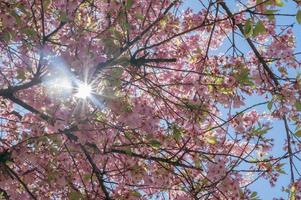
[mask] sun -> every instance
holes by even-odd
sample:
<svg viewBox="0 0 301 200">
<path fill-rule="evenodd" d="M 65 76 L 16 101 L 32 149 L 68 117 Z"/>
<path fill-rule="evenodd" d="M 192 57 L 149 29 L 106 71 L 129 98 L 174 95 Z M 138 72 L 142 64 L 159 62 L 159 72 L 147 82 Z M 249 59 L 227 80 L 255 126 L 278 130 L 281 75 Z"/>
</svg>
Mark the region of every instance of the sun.
<svg viewBox="0 0 301 200">
<path fill-rule="evenodd" d="M 85 99 L 88 97 L 90 97 L 92 92 L 92 88 L 91 85 L 84 83 L 80 83 L 78 86 L 77 90 L 76 97 L 80 98 Z"/>
</svg>

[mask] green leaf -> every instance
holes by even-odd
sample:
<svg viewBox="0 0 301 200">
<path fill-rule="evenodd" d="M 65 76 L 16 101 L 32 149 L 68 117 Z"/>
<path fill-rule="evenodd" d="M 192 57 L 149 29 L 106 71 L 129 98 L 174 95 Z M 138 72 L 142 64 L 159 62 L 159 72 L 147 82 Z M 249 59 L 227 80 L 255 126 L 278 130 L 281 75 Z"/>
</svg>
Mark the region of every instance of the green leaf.
<svg viewBox="0 0 301 200">
<path fill-rule="evenodd" d="M 126 3 L 125 7 L 127 10 L 131 8 L 133 4 L 133 0 L 127 0 Z"/>
<path fill-rule="evenodd" d="M 299 130 L 295 132 L 295 134 L 297 137 L 301 137 L 301 130 Z"/>
<path fill-rule="evenodd" d="M 123 36 L 122 33 L 115 28 L 111 27 L 109 30 L 112 34 L 113 38 L 117 40 L 121 40 Z"/>
<path fill-rule="evenodd" d="M 175 124 L 172 128 L 173 137 L 175 140 L 179 140 L 180 139 L 182 135 L 182 132 Z"/>
<path fill-rule="evenodd" d="M 129 31 L 130 29 L 130 25 L 127 21 L 123 20 L 125 21 L 122 21 L 121 25 L 122 25 L 123 30 Z"/>
<path fill-rule="evenodd" d="M 144 15 L 140 13 L 136 13 L 135 16 L 137 19 L 143 20 L 144 19 Z"/>
<path fill-rule="evenodd" d="M 129 147 L 124 150 L 126 154 L 131 156 L 133 153 L 130 147 Z"/>
<path fill-rule="evenodd" d="M 253 24 L 251 20 L 252 19 L 248 19 L 245 24 L 244 31 L 246 37 L 250 37 L 253 33 Z"/>
<path fill-rule="evenodd" d="M 51 169 L 49 169 L 47 173 L 47 182 L 49 182 L 49 183 L 53 181 L 56 177 L 55 175 L 57 174 Z"/>
<path fill-rule="evenodd" d="M 161 143 L 157 140 L 153 139 L 149 141 L 150 145 L 155 148 L 159 148 L 161 145 Z"/>
<path fill-rule="evenodd" d="M 9 42 L 12 38 L 12 34 L 9 32 L 4 32 L 2 35 L 2 39 L 7 42 Z"/>
<path fill-rule="evenodd" d="M 85 181 L 89 181 L 91 178 L 91 174 L 84 174 L 83 177 L 84 182 Z"/>
<path fill-rule="evenodd" d="M 253 86 L 254 84 L 251 80 L 251 78 L 249 76 L 249 69 L 245 68 L 244 68 L 242 69 L 241 69 L 240 73 L 235 75 L 236 80 L 240 83 L 240 84 L 245 85 Z"/>
<path fill-rule="evenodd" d="M 96 119 L 96 120 L 100 121 L 104 121 L 105 117 L 106 118 L 103 112 L 97 112 L 95 113 Z"/>
<path fill-rule="evenodd" d="M 265 134 L 270 130 L 273 128 L 269 127 L 263 127 L 261 126 L 256 129 L 253 129 L 253 134 L 259 136 L 261 136 Z"/>
<path fill-rule="evenodd" d="M 117 46 L 117 42 L 111 38 L 105 38 L 103 41 L 104 46 L 105 50 L 106 53 L 112 55 L 114 55 L 118 53 L 120 49 L 118 45 Z"/>
<path fill-rule="evenodd" d="M 36 35 L 36 31 L 34 29 L 30 28 L 25 28 L 21 30 L 23 31 L 22 32 L 28 36 L 30 38 Z"/>
<path fill-rule="evenodd" d="M 21 24 L 21 18 L 17 13 L 15 10 L 12 10 L 10 13 L 10 15 L 14 17 L 18 26 L 19 25 Z"/>
<path fill-rule="evenodd" d="M 187 102 L 186 105 L 188 109 L 195 110 L 199 110 L 200 106 L 189 102 Z"/>
<path fill-rule="evenodd" d="M 119 79 L 122 75 L 124 71 L 124 69 L 119 67 L 116 67 L 112 69 L 112 74 L 111 74 L 113 79 Z"/>
<path fill-rule="evenodd" d="M 281 174 L 287 174 L 283 169 L 280 169 L 276 171 L 279 172 Z"/>
<path fill-rule="evenodd" d="M 26 79 L 26 75 L 25 77 L 26 74 L 24 69 L 19 69 L 17 70 L 17 74 L 16 78 L 23 81 Z"/>
<path fill-rule="evenodd" d="M 257 192 L 252 192 L 251 196 L 249 197 L 253 198 L 257 196 Z"/>
<path fill-rule="evenodd" d="M 298 102 L 294 102 L 296 103 L 294 104 L 297 111 L 301 111 L 301 102 L 297 101 Z"/>
<path fill-rule="evenodd" d="M 217 139 L 216 136 L 207 136 L 206 139 L 207 143 L 212 144 L 213 145 L 217 143 Z"/>
<path fill-rule="evenodd" d="M 43 0 L 43 4 L 44 10 L 48 8 L 51 2 L 51 0 Z"/>
<path fill-rule="evenodd" d="M 201 161 L 199 157 L 198 156 L 194 158 L 194 162 L 196 167 L 201 168 Z"/>
<path fill-rule="evenodd" d="M 118 88 L 120 88 L 122 82 L 120 78 L 121 78 L 122 75 L 124 70 L 122 69 L 124 68 L 118 67 L 114 67 L 111 72 L 111 77 L 107 79 L 108 83 L 112 86 Z M 115 62 L 114 66 L 116 64 Z"/>
<path fill-rule="evenodd" d="M 290 200 L 296 200 L 296 187 L 293 183 L 290 189 Z"/>
<path fill-rule="evenodd" d="M 282 164 L 276 165 L 275 169 L 278 173 L 283 174 L 288 174 L 281 168 L 285 165 L 283 162 Z"/>
<path fill-rule="evenodd" d="M 258 21 L 255 26 L 254 30 L 253 31 L 253 35 L 254 37 L 260 34 L 262 34 L 266 32 L 265 26 L 264 25 L 262 21 Z"/>
<path fill-rule="evenodd" d="M 270 110 L 271 110 L 273 105 L 273 101 L 271 101 L 267 104 L 267 108 Z"/>
<path fill-rule="evenodd" d="M 281 74 L 288 75 L 287 69 L 284 67 L 279 67 L 278 70 Z"/>
<path fill-rule="evenodd" d="M 67 22 L 68 21 L 68 17 L 66 12 L 62 11 L 60 11 L 59 18 L 60 21 L 63 22 Z"/>
<path fill-rule="evenodd" d="M 279 10 L 267 10 L 263 13 L 265 13 L 270 21 L 274 20 L 275 19 L 275 15 L 274 14 Z"/>
<path fill-rule="evenodd" d="M 165 17 L 164 17 L 159 21 L 159 25 L 163 28 L 167 25 L 168 21 L 168 19 L 166 15 Z"/>
<path fill-rule="evenodd" d="M 126 56 L 125 56 L 118 58 L 116 61 L 116 63 L 124 67 L 128 66 L 130 63 L 130 59 Z M 123 74 L 123 70 L 122 68 L 122 72 Z"/>
<path fill-rule="evenodd" d="M 141 195 L 138 191 L 134 190 L 133 192 L 132 190 L 132 194 L 133 196 L 138 198 L 142 196 Z"/>
<path fill-rule="evenodd" d="M 69 199 L 72 200 L 78 200 L 82 199 L 82 194 L 78 191 L 73 190 L 73 191 L 69 193 Z"/>
<path fill-rule="evenodd" d="M 296 15 L 296 19 L 299 24 L 301 24 L 301 10 L 299 10 Z"/>
<path fill-rule="evenodd" d="M 20 12 L 25 14 L 27 16 L 31 16 L 31 13 L 30 13 L 26 10 L 27 6 L 23 6 L 25 5 L 23 3 L 19 3 L 19 5 L 18 3 L 16 8 L 20 9 L 19 10 L 18 12 L 20 13 Z"/>
<path fill-rule="evenodd" d="M 280 7 L 283 7 L 284 5 L 285 4 L 281 1 L 283 0 L 275 0 L 275 4 Z"/>
</svg>

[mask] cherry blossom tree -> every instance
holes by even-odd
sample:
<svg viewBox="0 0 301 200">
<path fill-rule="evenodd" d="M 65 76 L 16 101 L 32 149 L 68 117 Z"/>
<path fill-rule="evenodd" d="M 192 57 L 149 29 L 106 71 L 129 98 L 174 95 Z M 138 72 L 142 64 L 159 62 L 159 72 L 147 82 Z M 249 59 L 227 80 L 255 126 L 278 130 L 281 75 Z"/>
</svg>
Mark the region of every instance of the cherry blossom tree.
<svg viewBox="0 0 301 200">
<path fill-rule="evenodd" d="M 259 199 L 258 194 L 249 187 L 267 178 L 271 186 L 278 184 L 277 178 L 287 173 L 290 183 L 283 187 L 290 200 L 301 199 L 300 161 L 301 113 L 301 76 L 297 73 L 301 66 L 294 28 L 301 23 L 301 1 L 269 0 L 238 0 L 234 2 L 218 0 L 195 1 L 193 8 L 188 0 L 0 0 L 0 131 L 0 199 L 163 199 Z M 274 137 L 283 137 L 281 156 L 273 151 Z M 273 121 L 281 121 L 284 131 L 271 136 Z M 282 17 L 292 18 L 292 23 L 279 25 L 277 21 Z M 295 9 L 283 12 L 288 4 Z M 256 98 L 252 103 L 247 101 L 251 98 Z"/>
</svg>

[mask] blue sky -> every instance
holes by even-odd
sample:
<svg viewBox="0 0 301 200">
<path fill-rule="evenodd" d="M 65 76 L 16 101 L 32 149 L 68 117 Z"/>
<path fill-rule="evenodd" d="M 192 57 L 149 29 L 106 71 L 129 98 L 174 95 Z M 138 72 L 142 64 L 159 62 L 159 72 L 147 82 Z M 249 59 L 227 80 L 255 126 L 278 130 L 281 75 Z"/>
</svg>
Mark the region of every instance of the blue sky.
<svg viewBox="0 0 301 200">
<path fill-rule="evenodd" d="M 282 186 L 287 186 L 290 181 L 289 175 L 281 175 L 277 182 L 275 187 L 271 187 L 268 181 L 264 179 L 261 179 L 251 186 L 250 189 L 258 192 L 258 196 L 262 199 L 271 199 L 274 197 L 282 197 L 286 200 L 288 196 L 287 193 L 282 192 Z M 281 155 L 285 152 L 282 149 L 286 136 L 283 121 L 272 121 L 272 125 L 273 129 L 268 132 L 267 137 L 274 138 L 275 145 L 272 151 L 272 155 Z M 296 47 L 295 52 L 301 52 L 301 25 L 297 24 L 295 17 L 286 17 L 282 16 L 280 17 L 276 17 L 276 25 L 282 25 L 295 23 L 293 27 L 293 31 L 296 38 Z M 279 13 L 296 14 L 298 9 L 296 8 L 296 4 L 291 1 L 282 0 L 285 4 L 283 8 L 278 7 Z M 192 8 L 195 12 L 199 11 L 202 7 L 199 0 L 184 0 L 182 11 L 189 7 Z M 246 96 L 246 106 L 255 104 L 267 100 L 260 96 L 254 96 L 250 97 Z M 239 43 L 240 49 L 244 52 L 248 52 L 250 49 L 245 40 L 237 37 L 236 41 Z M 217 54 L 221 52 L 225 52 L 229 47 L 229 43 L 225 42 L 220 48 L 215 51 L 212 51 L 211 54 Z M 236 5 L 237 1 L 233 0 L 224 0 L 226 2 L 233 12 L 237 11 L 237 7 Z M 264 112 L 268 112 L 267 106 L 263 105 L 256 108 L 257 111 L 261 113 Z M 294 78 L 300 70 L 289 70 L 289 75 Z M 223 115 L 226 118 L 228 110 L 226 109 L 222 109 Z M 287 163 L 284 168 L 286 172 L 289 172 L 289 167 Z M 202 1 L 203 3 L 208 2 L 206 1 Z M 234 110 L 233 113 L 237 111 L 239 110 Z M 299 55 L 300 60 L 301 55 Z M 294 128 L 291 129 L 294 130 Z"/>
</svg>

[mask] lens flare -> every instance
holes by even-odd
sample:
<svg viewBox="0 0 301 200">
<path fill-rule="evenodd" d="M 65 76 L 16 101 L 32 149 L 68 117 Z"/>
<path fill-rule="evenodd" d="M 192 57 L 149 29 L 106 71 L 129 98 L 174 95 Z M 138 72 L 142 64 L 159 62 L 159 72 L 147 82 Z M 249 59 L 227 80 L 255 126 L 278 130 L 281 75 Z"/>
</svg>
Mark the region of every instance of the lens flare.
<svg viewBox="0 0 301 200">
<path fill-rule="evenodd" d="M 91 96 L 92 90 L 92 89 L 91 85 L 89 85 L 85 83 L 80 83 L 78 86 L 76 95 L 75 95 L 76 97 L 84 99 L 90 96 Z"/>
<path fill-rule="evenodd" d="M 62 98 L 60 99 L 67 97 L 71 94 L 72 90 L 72 81 L 67 78 L 63 76 L 61 76 L 53 78 L 53 76 L 48 76 L 50 77 L 44 78 L 43 83 L 44 86 L 48 94 L 53 98 Z"/>
</svg>

